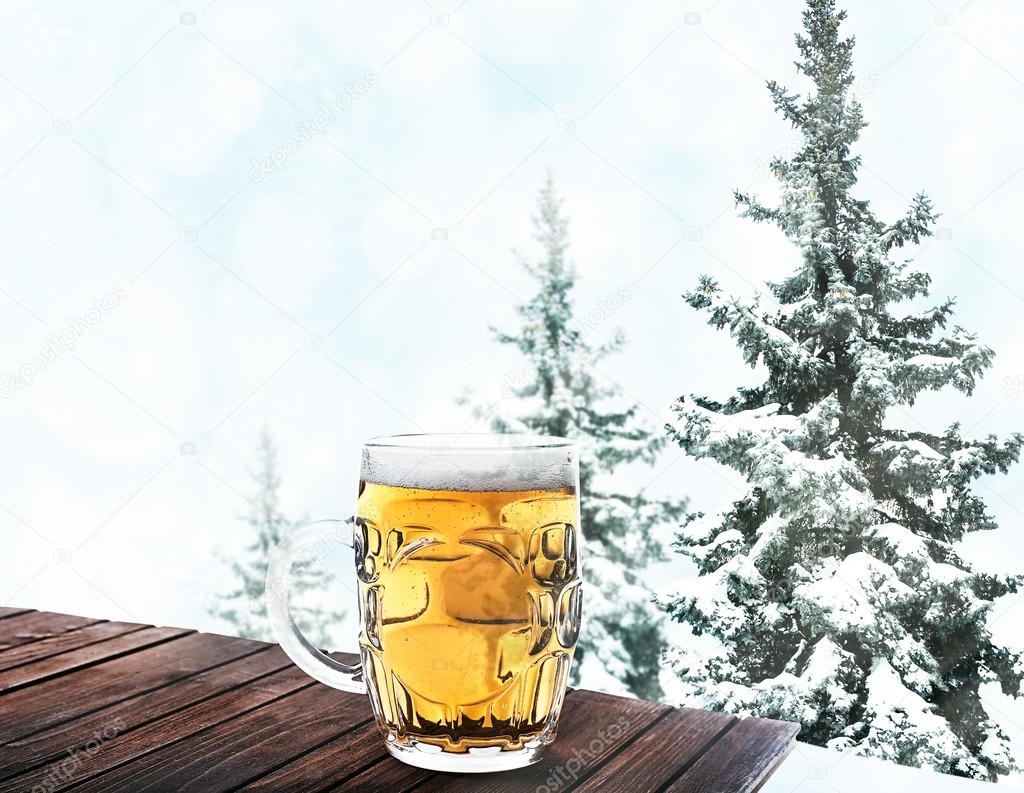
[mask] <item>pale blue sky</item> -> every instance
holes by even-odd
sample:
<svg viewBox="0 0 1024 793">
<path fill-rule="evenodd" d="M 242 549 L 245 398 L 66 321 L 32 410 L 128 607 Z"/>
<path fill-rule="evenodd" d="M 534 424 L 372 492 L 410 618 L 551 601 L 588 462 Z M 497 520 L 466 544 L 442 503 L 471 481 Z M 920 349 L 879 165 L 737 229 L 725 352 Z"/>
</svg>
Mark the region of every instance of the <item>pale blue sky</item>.
<svg viewBox="0 0 1024 793">
<path fill-rule="evenodd" d="M 463 431 L 472 420 L 452 399 L 467 385 L 493 400 L 522 364 L 489 341 L 488 325 L 512 326 L 514 300 L 530 289 L 510 250 L 532 251 L 529 218 L 545 169 L 551 168 L 567 201 L 582 313 L 624 285 L 631 297 L 594 336 L 621 325 L 631 344 L 605 371 L 659 418 L 672 398 L 689 391 L 721 395 L 754 379 L 726 335 L 714 332 L 678 297 L 705 271 L 740 293 L 793 267 L 794 252 L 775 231 L 734 218 L 731 188 L 752 188 L 771 199 L 763 165 L 793 144 L 793 132 L 773 113 L 763 81 L 772 77 L 796 87 L 792 35 L 799 24 L 799 2 L 491 3 L 323 3 L 160 0 L 86 3 L 6 1 L 0 9 L 0 289 L 0 374 L 17 371 L 43 348 L 44 340 L 119 286 L 125 298 L 0 405 L 0 537 L 0 602 L 110 617 L 218 629 L 203 611 L 222 574 L 211 552 L 239 548 L 248 458 L 264 421 L 279 440 L 286 506 L 292 514 L 339 515 L 351 506 L 358 443 L 369 436 L 412 431 Z M 997 351 L 996 365 L 972 398 L 930 394 L 901 422 L 937 430 L 958 419 L 972 435 L 1022 429 L 1024 362 L 1019 340 L 1024 294 L 1019 230 L 1024 160 L 1018 143 L 1024 115 L 1024 7 L 1006 3 L 861 0 L 847 27 L 859 37 L 855 60 L 869 125 L 860 147 L 866 166 L 859 192 L 892 217 L 919 188 L 929 192 L 949 232 L 926 247 L 920 260 L 935 277 L 935 296 L 958 295 L 958 319 Z M 969 544 L 971 554 L 1004 570 L 1021 570 L 1024 474 L 983 482 L 1002 529 Z M 712 511 L 734 496 L 730 474 L 667 453 L 653 491 L 694 496 L 693 507 Z M 252 162 L 272 155 L 317 108 L 369 73 L 373 83 L 259 183 L 249 178 Z M 995 627 L 1002 632 L 1024 623 L 1024 605 L 1008 600 Z M 634 472 L 629 479 L 641 486 L 657 472 Z M 663 579 L 689 568 L 678 565 L 657 572 Z"/>
</svg>

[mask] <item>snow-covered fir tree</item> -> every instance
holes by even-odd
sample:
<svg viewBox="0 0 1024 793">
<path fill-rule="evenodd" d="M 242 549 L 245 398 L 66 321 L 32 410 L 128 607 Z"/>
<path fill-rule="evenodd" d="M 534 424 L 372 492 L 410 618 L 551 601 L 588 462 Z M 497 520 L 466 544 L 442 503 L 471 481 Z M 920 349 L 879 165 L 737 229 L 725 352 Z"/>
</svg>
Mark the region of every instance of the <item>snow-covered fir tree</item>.
<svg viewBox="0 0 1024 793">
<path fill-rule="evenodd" d="M 668 438 L 638 417 L 639 409 L 616 387 L 596 378 L 594 366 L 623 346 L 623 336 L 617 331 L 604 344 L 593 346 L 587 337 L 591 328 L 574 317 L 573 293 L 577 275 L 568 258 L 567 224 L 550 175 L 539 194 L 534 224 L 543 255 L 535 262 L 520 257 L 521 263 L 537 283 L 537 292 L 517 309 L 522 320 L 516 333 L 495 332 L 499 342 L 521 351 L 526 366 L 514 377 L 507 379 L 503 400 L 492 406 L 475 408 L 477 415 L 487 418 L 495 432 L 526 432 L 571 437 L 580 443 L 581 509 L 585 603 L 582 633 L 576 648 L 572 675 L 574 685 L 582 679 L 589 686 L 657 700 L 662 694 L 660 683 L 664 617 L 653 603 L 651 591 L 643 584 L 643 573 L 650 563 L 663 558 L 663 540 L 657 536 L 677 523 L 685 505 L 621 492 L 608 480 L 621 466 L 636 462 L 652 466 Z"/>
<path fill-rule="evenodd" d="M 216 596 L 209 612 L 212 616 L 225 620 L 239 637 L 275 642 L 264 602 L 266 571 L 270 553 L 285 533 L 306 521 L 292 522 L 281 511 L 279 500 L 281 481 L 278 471 L 277 449 L 269 432 L 265 427 L 261 432 L 257 449 L 256 468 L 250 472 L 256 489 L 250 499 L 251 510 L 243 519 L 250 540 L 242 559 L 224 559 L 232 580 L 228 590 Z M 338 625 L 345 612 L 322 607 L 322 603 L 333 576 L 310 559 L 296 561 L 291 586 L 291 612 L 297 624 L 306 636 L 320 647 L 329 647 L 332 626 Z"/>
<path fill-rule="evenodd" d="M 939 435 L 896 426 L 922 391 L 951 387 L 969 395 L 994 354 L 961 326 L 950 326 L 952 299 L 920 311 L 907 302 L 927 297 L 932 279 L 899 253 L 929 235 L 936 216 L 927 197 L 918 195 L 900 219 L 886 223 L 853 194 L 861 159 L 850 151 L 864 124 L 861 105 L 851 96 L 853 40 L 838 33 L 845 15 L 832 0 L 810 0 L 804 15 L 805 35 L 798 35 L 799 69 L 814 86 L 803 98 L 772 82 L 768 85 L 776 110 L 802 134 L 802 147 L 791 157 L 770 164 L 782 190 L 779 205 L 767 206 L 748 194 L 735 195 L 747 218 L 776 225 L 799 250 L 799 264 L 786 280 L 768 285 L 774 300 L 731 298 L 706 276 L 685 300 L 708 314 L 711 326 L 729 331 L 747 363 L 767 369 L 767 381 L 720 402 L 698 396 L 677 400 L 670 432 L 688 453 L 733 467 L 749 482 L 745 495 L 721 514 L 694 514 L 678 536 L 677 547 L 695 561 L 700 575 L 664 596 L 671 617 L 719 640 L 721 648 L 707 658 L 678 649 L 669 654 L 696 701 L 714 709 L 797 721 L 804 741 L 974 778 L 993 779 L 1015 767 L 1008 742 L 979 697 L 979 685 L 996 681 L 1007 695 L 1019 696 L 1023 668 L 1019 654 L 994 643 L 986 622 L 995 598 L 1016 590 L 1022 578 L 995 576 L 975 569 L 958 551 L 959 540 L 996 525 L 970 483 L 984 474 L 1003 472 L 1018 459 L 1023 439 L 965 438 L 956 422 Z"/>
</svg>

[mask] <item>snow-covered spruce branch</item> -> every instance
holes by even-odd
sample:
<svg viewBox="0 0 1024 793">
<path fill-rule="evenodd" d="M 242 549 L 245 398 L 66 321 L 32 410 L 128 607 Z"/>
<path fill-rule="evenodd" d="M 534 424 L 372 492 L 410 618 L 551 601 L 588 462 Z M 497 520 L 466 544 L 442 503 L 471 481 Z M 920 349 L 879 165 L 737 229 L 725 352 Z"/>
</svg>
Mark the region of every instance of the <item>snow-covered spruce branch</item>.
<svg viewBox="0 0 1024 793">
<path fill-rule="evenodd" d="M 677 400 L 667 434 L 689 454 L 730 466 L 748 480 L 745 495 L 719 514 L 691 514 L 674 545 L 697 564 L 698 578 L 678 582 L 659 598 L 671 617 L 720 642 L 711 656 L 676 647 L 666 655 L 695 702 L 711 708 L 801 722 L 800 740 L 969 777 L 994 779 L 1017 768 L 1006 735 L 987 711 L 980 694 L 982 684 L 997 683 L 1007 695 L 1020 696 L 1024 661 L 1019 653 L 994 641 L 987 622 L 995 599 L 1024 587 L 1024 575 L 1002 576 L 975 569 L 959 552 L 958 543 L 972 532 L 997 528 L 973 484 L 981 475 L 1004 472 L 1019 459 L 1024 437 L 965 439 L 956 423 L 940 434 L 894 428 L 891 414 L 927 390 L 952 388 L 969 395 L 992 362 L 993 352 L 960 327 L 946 331 L 954 300 L 912 314 L 900 309 L 909 300 L 928 296 L 932 278 L 891 255 L 928 237 L 937 216 L 926 196 L 916 196 L 904 216 L 888 224 L 875 216 L 868 202 L 853 196 L 860 160 L 851 150 L 864 123 L 860 104 L 851 96 L 853 40 L 838 35 L 844 15 L 830 0 L 808 0 L 797 65 L 815 88 L 804 97 L 769 83 L 774 107 L 802 133 L 803 146 L 786 159 L 775 158 L 770 169 L 780 182 L 782 202 L 773 208 L 742 192 L 735 195 L 745 217 L 775 224 L 799 250 L 792 274 L 768 286 L 780 308 L 766 312 L 757 302 L 725 297 L 706 276 L 685 299 L 717 328 L 728 330 L 748 365 L 764 364 L 768 379 L 723 401 L 697 396 Z"/>
</svg>

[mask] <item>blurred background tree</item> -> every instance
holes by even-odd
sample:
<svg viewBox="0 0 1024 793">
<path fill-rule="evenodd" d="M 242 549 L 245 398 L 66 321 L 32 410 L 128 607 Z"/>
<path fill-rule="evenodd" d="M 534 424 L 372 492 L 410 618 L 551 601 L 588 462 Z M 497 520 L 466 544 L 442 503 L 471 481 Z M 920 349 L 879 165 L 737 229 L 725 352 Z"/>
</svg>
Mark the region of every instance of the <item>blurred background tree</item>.
<svg viewBox="0 0 1024 793">
<path fill-rule="evenodd" d="M 590 330 L 574 316 L 573 292 L 577 275 L 568 258 L 568 229 L 550 173 L 538 197 L 534 227 L 543 255 L 535 262 L 520 256 L 521 264 L 538 284 L 534 296 L 518 307 L 521 323 L 514 333 L 495 331 L 498 342 L 516 348 L 523 356 L 524 368 L 508 381 L 505 398 L 495 405 L 474 407 L 476 415 L 485 418 L 495 432 L 525 432 L 570 437 L 579 441 L 585 606 L 582 631 L 573 663 L 572 683 L 610 691 L 627 692 L 648 699 L 660 699 L 664 617 L 652 603 L 652 595 L 643 578 L 649 564 L 664 559 L 662 533 L 681 516 L 685 503 L 648 498 L 643 492 L 627 494 L 616 489 L 612 480 L 619 467 L 632 463 L 653 465 L 668 439 L 638 416 L 639 406 L 626 398 L 619 387 L 595 378 L 595 365 L 623 347 L 624 337 L 615 331 L 605 343 L 595 346 L 586 338 Z"/>
<path fill-rule="evenodd" d="M 276 641 L 268 618 L 264 600 L 266 571 L 270 552 L 289 530 L 308 521 L 291 521 L 281 512 L 279 495 L 281 480 L 278 470 L 278 453 L 269 430 L 265 426 L 260 435 L 256 453 L 256 466 L 250 472 L 254 485 L 250 512 L 241 518 L 246 528 L 245 534 L 249 541 L 241 558 L 221 556 L 231 581 L 208 610 L 211 615 L 228 623 L 233 634 L 246 638 L 272 642 Z M 304 634 L 320 648 L 330 648 L 332 641 L 337 641 L 337 633 L 332 630 L 343 621 L 346 612 L 322 605 L 331 592 L 332 574 L 312 559 L 298 561 L 293 569 L 294 581 L 291 588 L 291 614 Z"/>
</svg>

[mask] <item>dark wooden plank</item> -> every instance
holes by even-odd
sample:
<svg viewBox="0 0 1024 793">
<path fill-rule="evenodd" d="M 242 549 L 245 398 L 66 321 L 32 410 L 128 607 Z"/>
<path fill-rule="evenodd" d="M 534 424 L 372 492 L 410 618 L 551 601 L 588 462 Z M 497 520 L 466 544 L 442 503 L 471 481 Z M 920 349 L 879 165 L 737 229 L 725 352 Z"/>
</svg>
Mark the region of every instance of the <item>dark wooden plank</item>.
<svg viewBox="0 0 1024 793">
<path fill-rule="evenodd" d="M 394 787 L 394 780 L 389 776 L 365 772 L 379 768 L 380 762 L 386 758 L 392 762 L 384 747 L 384 738 L 374 722 L 370 722 L 340 736 L 307 754 L 296 758 L 273 772 L 254 781 L 241 789 L 249 793 L 311 793 L 328 789 L 373 790 L 377 778 L 385 778 L 388 792 L 401 789 Z M 430 776 L 430 772 L 402 765 L 410 772 L 409 779 L 420 781 Z"/>
<path fill-rule="evenodd" d="M 585 779 L 647 728 L 651 722 L 670 710 L 667 705 L 623 698 L 585 690 L 574 690 L 569 693 L 564 705 L 555 741 L 547 747 L 540 762 L 532 766 L 500 774 L 474 774 L 457 776 L 446 774 L 433 775 L 421 786 L 415 788 L 417 792 L 424 791 L 498 793 L 547 787 L 560 790 L 567 788 L 566 781 Z"/>
<path fill-rule="evenodd" d="M 177 638 L 191 632 L 184 629 L 151 627 L 132 631 L 101 642 L 0 672 L 0 695 L 21 687 L 35 683 L 117 656 L 140 650 L 151 645 Z"/>
<path fill-rule="evenodd" d="M 138 662 L 132 669 L 117 669 L 124 663 L 112 662 L 77 673 L 12 694 L 11 698 L 26 694 L 15 706 L 36 711 L 28 719 L 43 726 L 32 734 L 4 743 L 0 782 L 54 760 L 61 760 L 83 748 L 94 735 L 102 734 L 112 725 L 122 734 L 234 688 L 290 666 L 291 662 L 278 647 L 257 642 L 206 634 L 196 634 L 149 650 L 159 654 L 156 664 L 146 667 Z M 87 707 L 104 703 L 97 698 L 100 693 L 107 700 L 130 691 L 129 697 L 63 722 L 54 722 L 55 718 L 68 714 L 62 700 L 66 697 Z"/>
<path fill-rule="evenodd" d="M 798 726 L 760 719 L 736 720 L 729 716 L 581 691 L 569 692 L 557 736 L 537 766 L 497 775 L 451 775 L 409 767 L 388 756 L 365 697 L 335 691 L 310 681 L 276 646 L 178 629 L 106 622 L 21 609 L 0 609 L 0 790 L 158 791 L 349 791 L 395 793 L 402 791 L 511 791 L 541 789 L 587 792 L 749 793 L 759 788 L 792 748 Z"/>
<path fill-rule="evenodd" d="M 362 770 L 339 785 L 330 788 L 331 793 L 341 792 L 350 793 L 392 793 L 417 789 L 428 779 L 437 778 L 457 778 L 447 774 L 441 774 L 417 768 L 400 762 L 386 753 L 378 762 Z M 520 788 L 508 788 L 517 792 Z M 480 775 L 473 775 L 480 781 Z"/>
<path fill-rule="evenodd" d="M 0 622 L 0 659 L 6 650 L 63 634 L 91 624 L 102 622 L 103 620 L 42 612 L 26 612 Z"/>
<path fill-rule="evenodd" d="M 792 748 L 799 726 L 793 723 L 753 718 L 742 720 L 715 743 L 711 751 L 706 752 L 671 785 L 665 789 L 665 793 L 750 793 L 758 788 Z"/>
<path fill-rule="evenodd" d="M 137 758 L 142 760 L 142 767 L 158 758 L 165 749 L 173 755 L 173 744 L 188 738 L 197 739 L 202 749 L 216 756 L 230 754 L 232 749 L 217 745 L 216 738 L 202 739 L 202 731 L 224 724 L 268 703 L 315 684 L 297 667 L 289 666 L 219 694 L 200 703 L 192 704 L 133 730 L 115 719 L 111 720 L 100 750 L 90 755 L 84 752 L 76 766 L 72 778 L 63 779 L 62 768 L 65 758 L 58 758 L 51 764 L 42 766 L 4 782 L 5 789 L 30 791 L 40 786 L 49 791 L 57 791 L 91 778 L 105 779 L 104 773 L 119 767 L 123 769 Z M 136 780 L 129 783 L 113 783 L 113 790 L 135 790 L 141 783 Z M 158 785 L 154 789 L 177 789 L 173 786 L 163 788 Z M 273 662 L 273 657 L 262 660 Z"/>
<path fill-rule="evenodd" d="M 734 716 L 680 707 L 656 722 L 637 739 L 577 787 L 572 787 L 573 791 L 607 791 L 611 793 L 645 793 L 659 790 L 707 751 L 713 751 L 714 744 L 738 721 Z"/>
<path fill-rule="evenodd" d="M 344 693 L 316 683 L 302 683 L 306 686 L 295 693 L 273 700 L 242 715 L 198 732 L 189 724 L 182 724 L 182 739 L 136 758 L 132 761 L 80 783 L 75 793 L 101 792 L 115 790 L 215 793 L 234 789 L 267 773 L 345 732 L 368 723 L 372 716 L 366 696 Z M 307 680 L 298 669 L 289 669 L 274 676 L 294 681 Z M 259 683 L 237 689 L 238 696 L 252 696 L 260 687 Z"/>
<path fill-rule="evenodd" d="M 35 610 L 15 607 L 0 607 L 0 620 L 2 620 L 22 614 L 30 612 Z"/>
<path fill-rule="evenodd" d="M 751 793 L 757 793 L 762 790 L 770 778 L 784 761 L 796 748 L 795 738 L 771 763 L 761 777 L 759 782 L 751 789 Z"/>
<path fill-rule="evenodd" d="M 91 625 L 34 642 L 18 645 L 0 653 L 0 672 L 65 652 L 108 640 L 115 637 L 142 630 L 145 626 L 128 623 L 102 621 Z"/>
<path fill-rule="evenodd" d="M 250 643 L 245 640 L 216 637 L 212 644 L 200 634 L 190 634 L 148 648 L 141 652 L 115 658 L 0 696 L 0 743 L 11 741 L 187 676 L 210 664 L 205 661 L 212 654 L 224 661 L 245 652 Z"/>
</svg>

